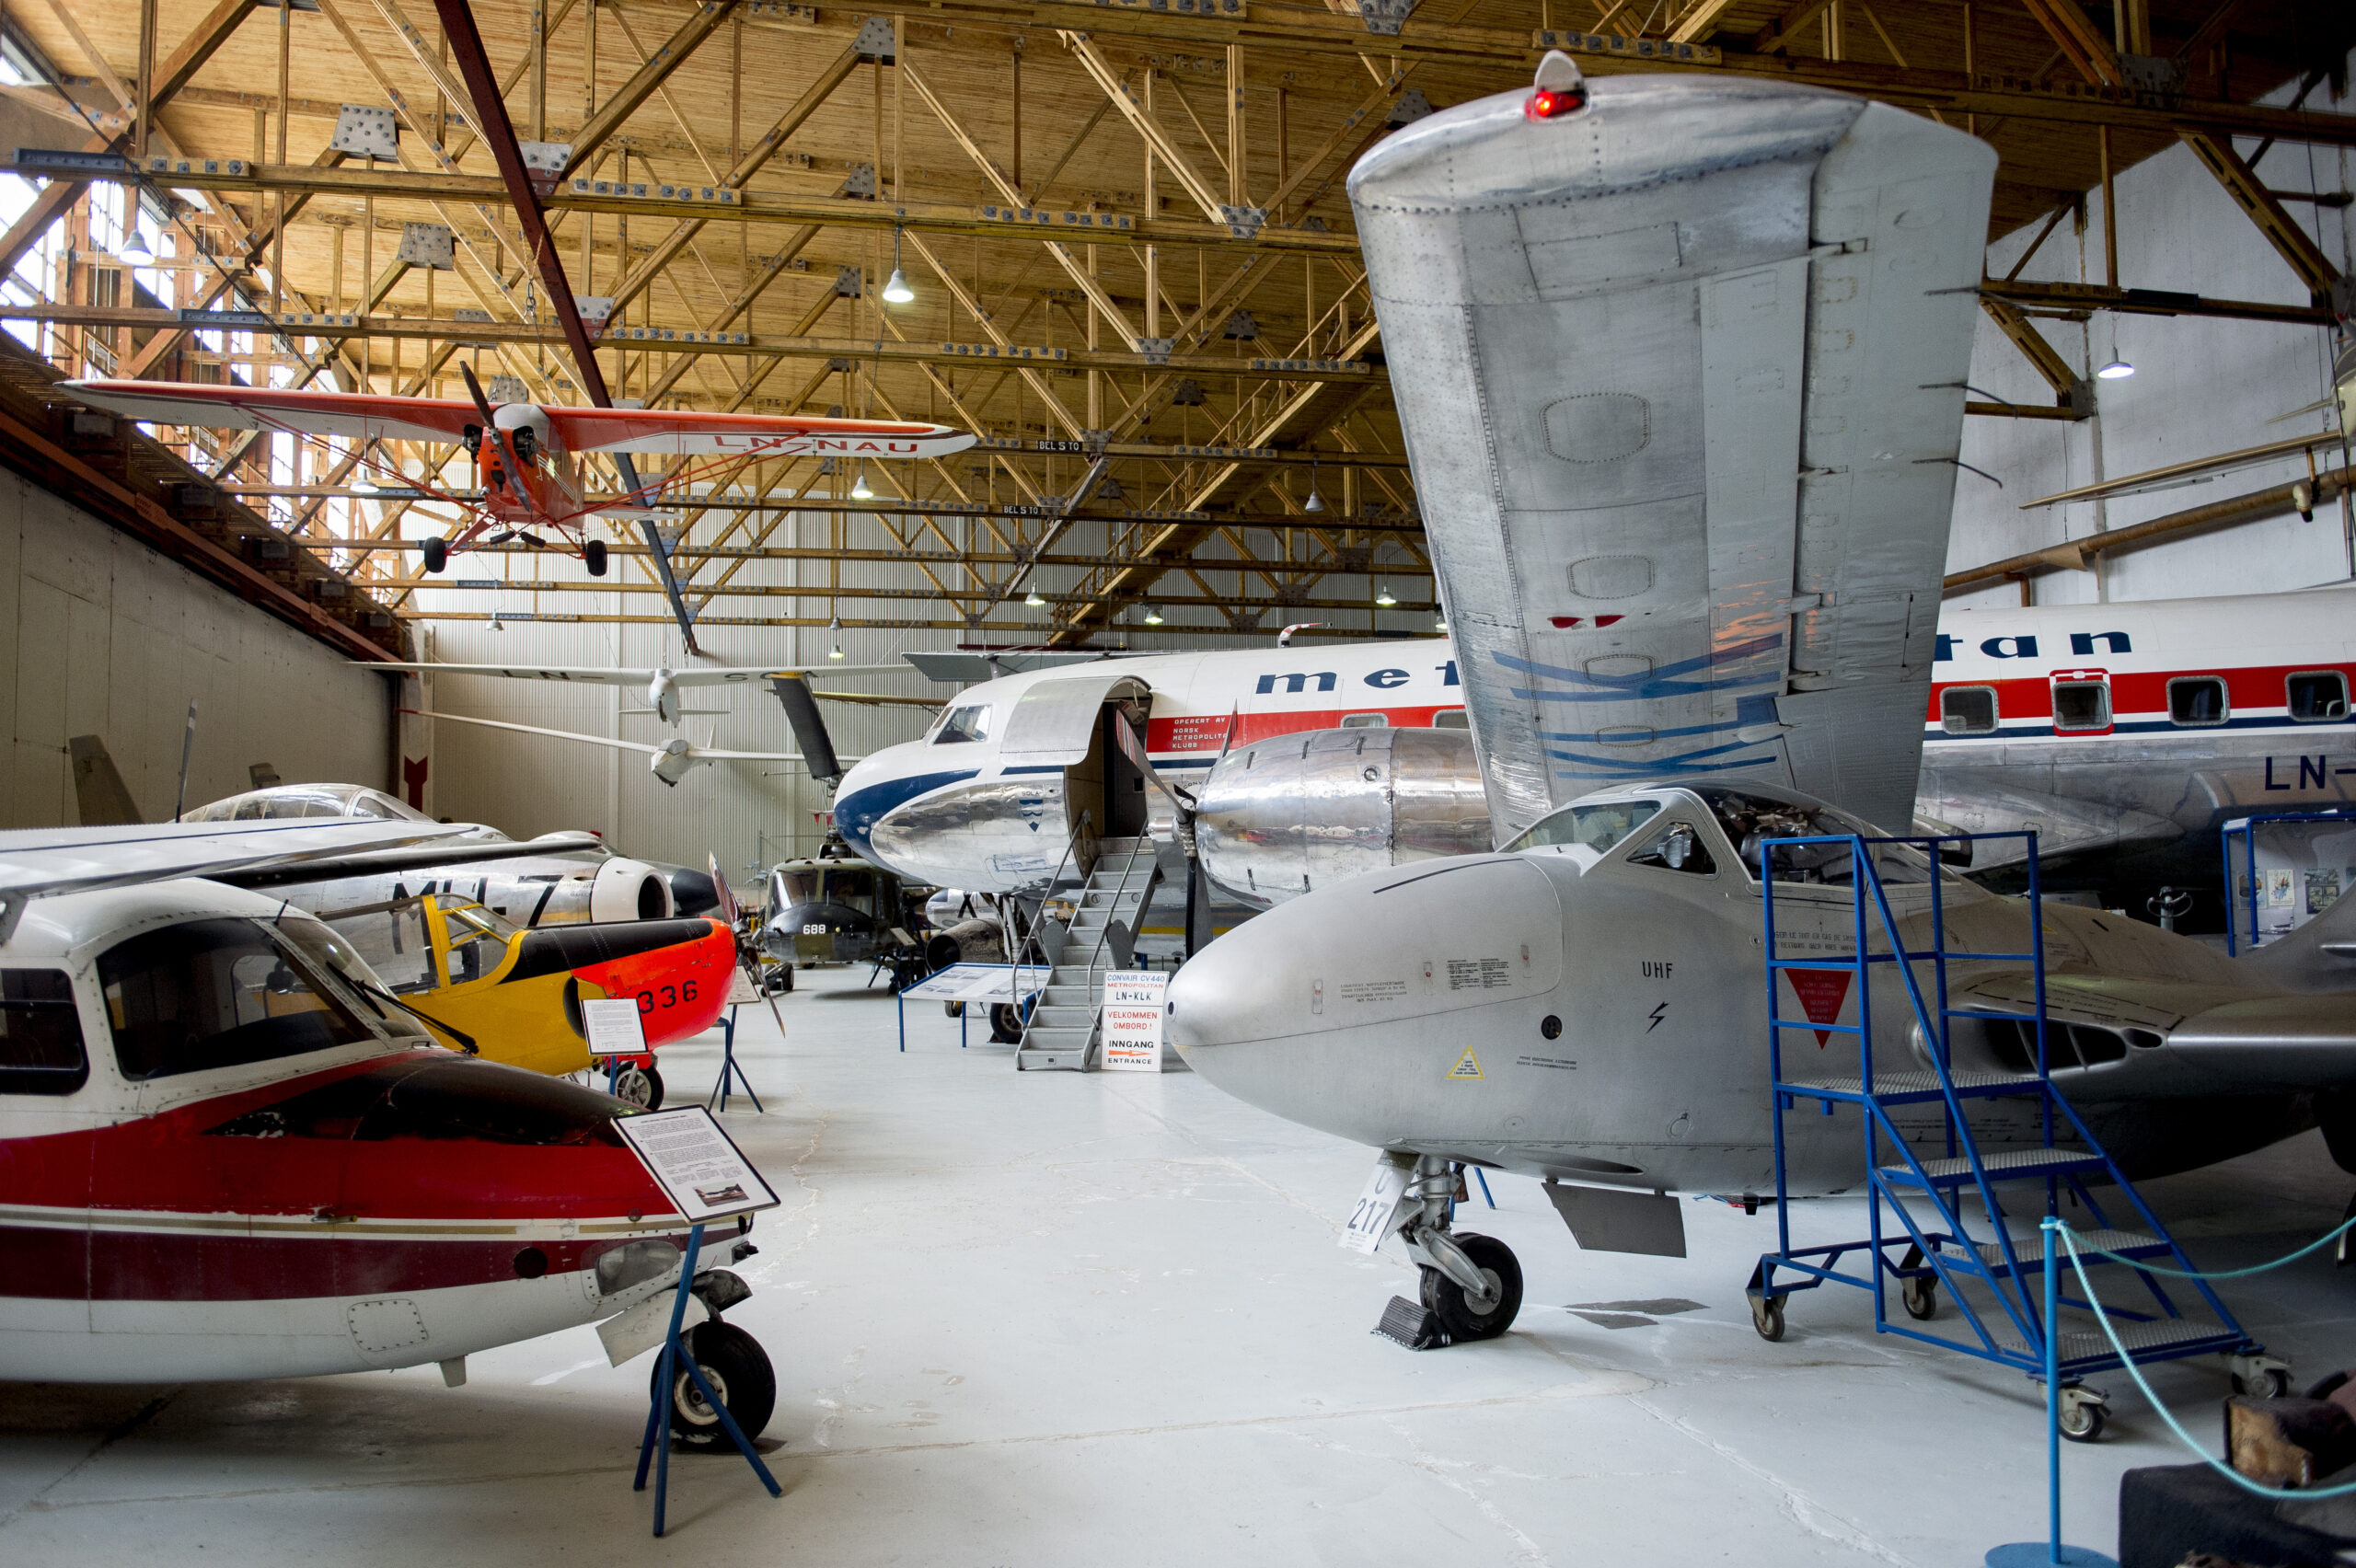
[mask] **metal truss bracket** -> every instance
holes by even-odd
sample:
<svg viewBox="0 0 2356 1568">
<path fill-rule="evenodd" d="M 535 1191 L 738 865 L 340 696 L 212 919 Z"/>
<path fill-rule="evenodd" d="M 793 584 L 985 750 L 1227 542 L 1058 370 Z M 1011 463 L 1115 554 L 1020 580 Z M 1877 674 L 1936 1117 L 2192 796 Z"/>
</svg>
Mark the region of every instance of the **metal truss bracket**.
<svg viewBox="0 0 2356 1568">
<path fill-rule="evenodd" d="M 837 296 L 849 298 L 860 298 L 864 292 L 864 273 L 859 266 L 838 266 L 834 292 Z"/>
<path fill-rule="evenodd" d="M 886 16 L 875 16 L 868 18 L 862 26 L 852 46 L 861 60 L 888 63 L 895 63 L 893 17 Z"/>
<path fill-rule="evenodd" d="M 410 266 L 437 270 L 455 270 L 455 244 L 453 230 L 445 225 L 412 222 L 405 224 L 395 259 Z"/>
<path fill-rule="evenodd" d="M 347 104 L 340 107 L 336 128 L 329 143 L 329 149 L 355 156 L 394 159 L 398 156 L 398 122 L 395 111 L 388 108 Z"/>
<path fill-rule="evenodd" d="M 1396 36 L 1401 32 L 1402 25 L 1415 8 L 1415 0 L 1359 0 L 1358 10 L 1369 32 L 1379 36 Z"/>
<path fill-rule="evenodd" d="M 593 340 L 601 335 L 613 312 L 614 303 L 612 296 L 588 296 L 575 294 L 574 299 L 575 308 L 587 333 Z"/>
<path fill-rule="evenodd" d="M 1231 237 L 1246 240 L 1254 238 L 1266 221 L 1267 213 L 1265 208 L 1221 203 L 1219 209 L 1222 220 L 1228 225 Z"/>
<path fill-rule="evenodd" d="M 852 165 L 843 183 L 840 192 L 841 196 L 874 199 L 878 193 L 875 167 L 871 163 Z"/>
<path fill-rule="evenodd" d="M 1408 88 L 1393 104 L 1385 121 L 1386 126 L 1396 129 L 1435 113 L 1434 107 L 1421 88 Z"/>
<path fill-rule="evenodd" d="M 527 386 L 520 377 L 509 375 L 498 375 L 489 378 L 485 385 L 485 395 L 495 405 L 527 403 L 531 400 Z"/>
<path fill-rule="evenodd" d="M 550 197 L 560 183 L 572 156 L 572 143 L 519 141 L 517 144 L 524 167 L 531 183 L 543 201 Z"/>
<path fill-rule="evenodd" d="M 1150 364 L 1166 364 L 1174 346 L 1174 340 L 1170 338 L 1138 339 L 1138 352 L 1146 357 Z"/>
</svg>

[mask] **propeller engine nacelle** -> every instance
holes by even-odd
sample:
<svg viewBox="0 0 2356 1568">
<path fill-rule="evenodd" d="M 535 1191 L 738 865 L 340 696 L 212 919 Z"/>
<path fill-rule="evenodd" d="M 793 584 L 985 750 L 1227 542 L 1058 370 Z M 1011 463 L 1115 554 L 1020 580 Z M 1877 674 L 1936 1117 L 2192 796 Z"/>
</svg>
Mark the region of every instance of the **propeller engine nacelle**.
<svg viewBox="0 0 2356 1568">
<path fill-rule="evenodd" d="M 1490 816 L 1469 732 L 1452 730 L 1372 727 L 1297 732 L 1236 748 L 1219 760 L 1197 792 L 1196 836 L 1202 868 L 1226 893 L 1264 909 L 1347 877 L 1425 859 L 1489 851 L 1492 847 Z"/>
<path fill-rule="evenodd" d="M 702 759 L 696 755 L 689 743 L 682 737 L 673 737 L 650 757 L 651 772 L 667 786 L 675 786 Z"/>
</svg>

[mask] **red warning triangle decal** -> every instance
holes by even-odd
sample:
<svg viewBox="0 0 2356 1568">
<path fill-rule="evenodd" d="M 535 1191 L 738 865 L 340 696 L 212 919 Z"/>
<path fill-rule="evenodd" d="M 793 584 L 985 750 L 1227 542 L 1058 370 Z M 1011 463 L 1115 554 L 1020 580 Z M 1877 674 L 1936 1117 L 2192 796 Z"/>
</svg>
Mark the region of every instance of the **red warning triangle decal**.
<svg viewBox="0 0 2356 1568">
<path fill-rule="evenodd" d="M 1810 1023 L 1821 1025 L 1836 1023 L 1852 984 L 1853 971 L 1793 969 L 1784 971 Z M 1819 1028 L 1815 1032 L 1820 1048 L 1829 1043 L 1829 1030 Z"/>
</svg>

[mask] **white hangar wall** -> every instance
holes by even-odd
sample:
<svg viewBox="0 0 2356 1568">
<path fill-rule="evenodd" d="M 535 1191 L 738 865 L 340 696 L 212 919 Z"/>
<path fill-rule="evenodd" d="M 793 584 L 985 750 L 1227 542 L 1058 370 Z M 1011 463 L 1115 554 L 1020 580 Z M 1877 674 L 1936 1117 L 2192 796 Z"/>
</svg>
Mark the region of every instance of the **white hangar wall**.
<svg viewBox="0 0 2356 1568">
<path fill-rule="evenodd" d="M 1962 460 L 2004 480 L 2004 489 L 1968 471 L 1959 471 L 1949 568 L 1963 569 L 2279 485 L 2305 474 L 2304 461 L 2288 458 L 2192 485 L 2106 502 L 2022 511 L 2021 502 L 2102 479 L 2335 427 L 2327 409 L 2277 419 L 2330 394 L 2331 329 L 2102 312 L 2085 324 L 2043 320 L 2038 328 L 2069 363 L 2085 373 L 2119 358 L 2137 367 L 2131 379 L 2096 383 L 2097 416 L 2083 422 L 1967 418 Z M 2305 306 L 2306 290 L 2214 179 L 2180 144 L 2116 176 L 2120 283 L 2221 298 Z M 2346 581 L 2351 576 L 2346 513 L 2336 501 L 2304 523 L 2292 512 L 2121 554 L 2093 572 L 2058 571 L 2031 579 L 2036 603 L 2056 604 L 2264 593 Z M 2103 198 L 2095 190 L 2082 235 L 2066 217 L 2020 274 L 2027 280 L 2104 282 Z M 1975 345 L 1971 384 L 2015 402 L 2051 407 L 2052 392 L 1984 315 Z M 2257 166 L 2269 189 L 2326 193 L 2350 190 L 2350 155 L 2344 150 L 2277 143 Z M 2351 266 L 2351 212 L 2291 201 L 2284 205 L 2343 271 Z M 2028 248 L 2035 225 L 1991 248 L 1990 269 L 2000 277 Z M 2018 603 L 2018 586 L 2008 582 L 1956 596 L 1961 605 Z M 2317 89 L 2309 105 L 2344 114 L 2356 107 Z M 2258 149 L 2246 138 L 2235 144 L 2244 158 Z"/>
<path fill-rule="evenodd" d="M 287 780 L 336 780 L 386 787 L 390 777 L 391 712 L 385 679 L 352 665 L 341 654 L 17 475 L 0 471 L 0 729 L 10 740 L 0 790 L 0 826 L 38 828 L 79 823 L 66 746 L 72 735 L 101 735 L 140 811 L 152 822 L 171 814 L 189 702 L 200 705 L 187 798 L 191 806 L 249 788 L 248 765 L 267 761 Z"/>
</svg>

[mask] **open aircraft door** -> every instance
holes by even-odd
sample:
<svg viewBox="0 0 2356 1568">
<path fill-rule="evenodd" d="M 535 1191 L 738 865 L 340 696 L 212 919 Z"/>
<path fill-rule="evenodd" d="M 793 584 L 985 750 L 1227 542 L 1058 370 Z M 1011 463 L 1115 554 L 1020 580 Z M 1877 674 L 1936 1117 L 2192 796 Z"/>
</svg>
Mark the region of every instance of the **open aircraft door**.
<svg viewBox="0 0 2356 1568">
<path fill-rule="evenodd" d="M 1141 772 L 1114 740 L 1110 725 L 1126 724 L 1142 737 L 1152 699 L 1151 687 L 1132 674 L 1106 670 L 1037 682 L 1022 694 L 1008 720 L 999 748 L 1004 775 L 1055 778 L 1060 790 L 1042 790 L 1039 803 L 1051 823 L 1057 818 L 1047 808 L 1055 793 L 1061 793 L 1060 824 L 1054 850 L 1059 854 L 1085 814 L 1095 836 L 1133 836 L 1147 833 L 1151 800 Z"/>
</svg>

